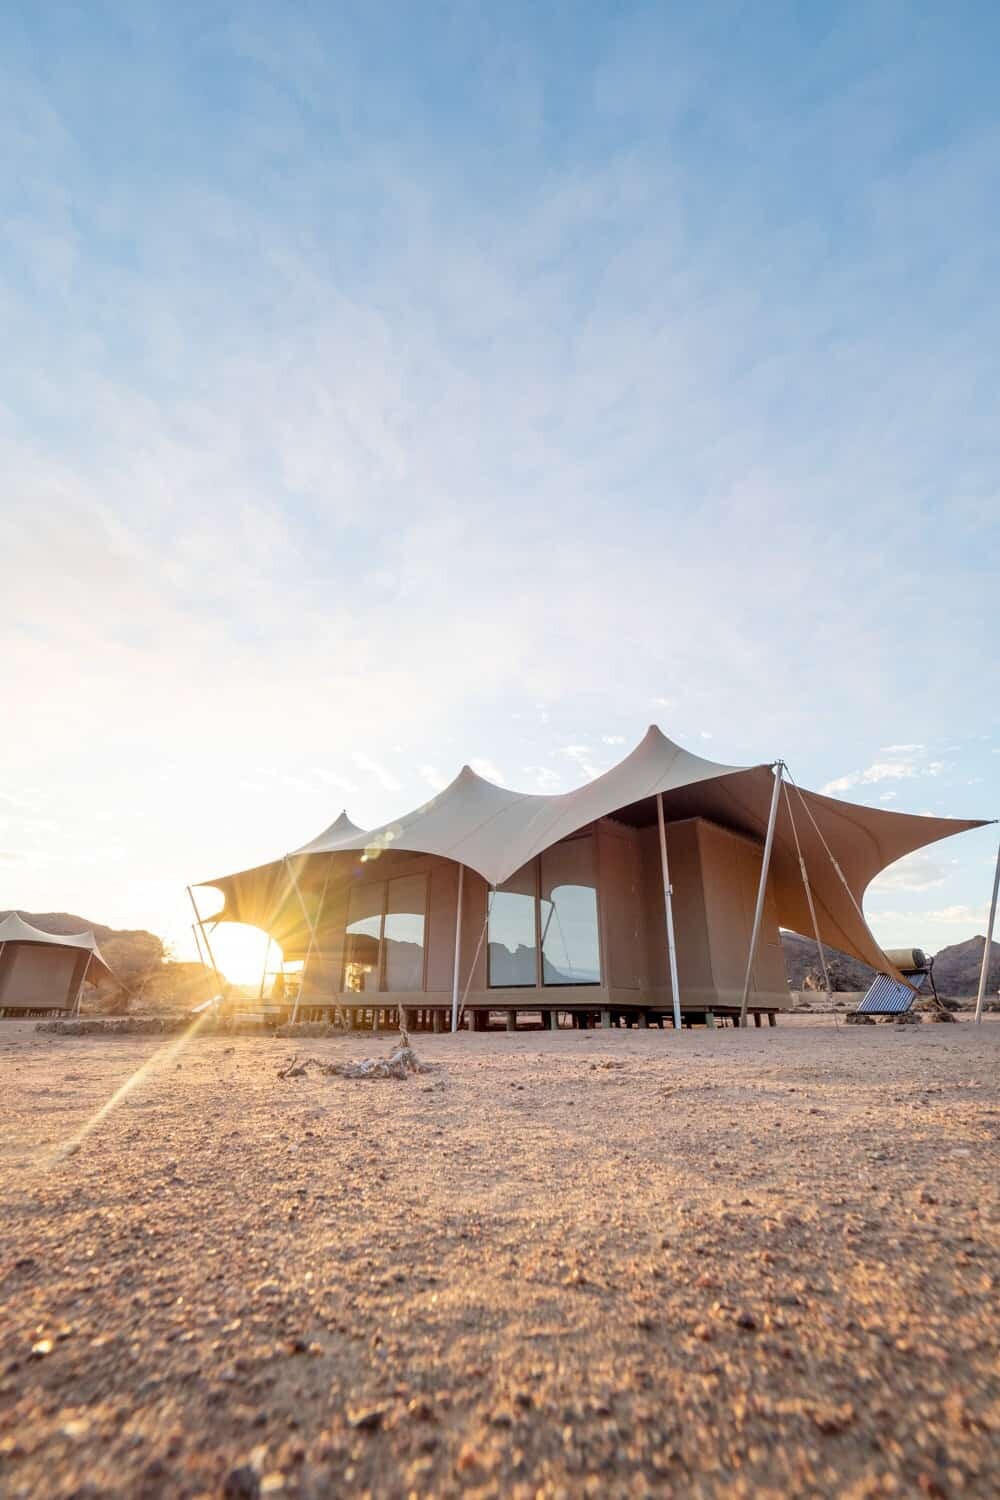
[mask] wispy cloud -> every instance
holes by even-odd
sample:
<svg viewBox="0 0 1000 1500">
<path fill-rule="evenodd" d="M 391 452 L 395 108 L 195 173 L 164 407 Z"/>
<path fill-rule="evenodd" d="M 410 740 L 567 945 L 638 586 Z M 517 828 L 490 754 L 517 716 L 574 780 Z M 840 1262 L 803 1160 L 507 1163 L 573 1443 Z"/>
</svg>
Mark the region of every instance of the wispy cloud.
<svg viewBox="0 0 1000 1500">
<path fill-rule="evenodd" d="M 433 765 L 425 764 L 420 767 L 420 776 L 436 791 L 443 790 L 448 784 L 448 778 L 440 773 Z"/>
<path fill-rule="evenodd" d="M 366 752 L 362 751 L 354 751 L 351 756 L 355 764 L 363 771 L 374 777 L 385 790 L 396 792 L 402 790 L 402 782 L 380 762 Z"/>
<path fill-rule="evenodd" d="M 571 760 L 583 776 L 590 780 L 594 779 L 601 774 L 601 768 L 594 763 L 590 746 L 586 745 L 571 744 L 562 747 L 560 752 Z"/>
<path fill-rule="evenodd" d="M 939 909 L 924 911 L 881 910 L 870 912 L 870 921 L 882 923 L 888 922 L 907 923 L 917 931 L 927 924 L 940 924 L 974 927 L 978 925 L 981 932 L 987 917 L 987 909 L 985 904 L 981 906 L 962 904 L 956 904 Z"/>
<path fill-rule="evenodd" d="M 536 787 L 540 792 L 551 793 L 557 791 L 562 783 L 562 776 L 552 768 L 540 765 L 528 765 L 523 768 L 525 774 L 533 779 Z"/>
<path fill-rule="evenodd" d="M 821 789 L 822 793 L 833 794 L 849 790 L 854 787 L 876 784 L 885 781 L 895 781 L 908 780 L 924 776 L 939 776 L 945 767 L 941 760 L 921 761 L 922 746 L 895 746 L 896 754 L 895 759 L 875 762 L 861 770 L 847 773 L 828 782 Z"/>
<path fill-rule="evenodd" d="M 340 791 L 350 796 L 358 792 L 358 783 L 342 774 L 324 766 L 312 766 L 309 771 L 324 784 Z"/>
<path fill-rule="evenodd" d="M 948 876 L 954 872 L 956 862 L 922 852 L 917 852 L 898 861 L 880 874 L 871 884 L 870 891 L 877 892 L 893 890 L 923 891 L 943 886 Z"/>
</svg>

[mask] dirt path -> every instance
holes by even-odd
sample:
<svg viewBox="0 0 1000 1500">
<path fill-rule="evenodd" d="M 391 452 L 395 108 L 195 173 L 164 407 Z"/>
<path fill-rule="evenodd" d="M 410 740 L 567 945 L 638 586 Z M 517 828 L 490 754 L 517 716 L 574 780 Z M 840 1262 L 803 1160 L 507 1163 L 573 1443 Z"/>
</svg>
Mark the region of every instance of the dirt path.
<svg viewBox="0 0 1000 1500">
<path fill-rule="evenodd" d="M 759 1032 L 521 1034 L 414 1039 L 436 1072 L 404 1082 L 275 1077 L 295 1050 L 341 1059 L 389 1049 L 383 1038 L 322 1042 L 198 1039 L 179 1055 L 156 1038 L 43 1038 L 22 1022 L 0 1024 L 0 1319 L 0 1492 L 9 1497 L 210 1496 L 230 1495 L 513 1496 L 994 1496 L 1000 1488 L 1000 1385 L 996 1375 L 1000 1024 L 849 1029 L 795 1024 Z M 81 1127 L 143 1063 L 141 1080 L 69 1155 Z"/>
</svg>

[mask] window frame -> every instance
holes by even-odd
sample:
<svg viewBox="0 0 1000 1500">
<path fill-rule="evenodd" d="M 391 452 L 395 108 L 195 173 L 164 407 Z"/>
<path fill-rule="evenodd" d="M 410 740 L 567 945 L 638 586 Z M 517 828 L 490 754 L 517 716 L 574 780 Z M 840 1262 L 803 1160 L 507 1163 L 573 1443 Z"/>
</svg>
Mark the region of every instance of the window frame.
<svg viewBox="0 0 1000 1500">
<path fill-rule="evenodd" d="M 429 943 L 430 870 L 424 869 L 406 875 L 386 876 L 379 880 L 357 882 L 348 894 L 348 903 L 345 915 L 343 944 L 340 969 L 340 994 L 351 996 L 427 993 L 427 974 Z M 406 990 L 389 991 L 386 987 L 386 967 L 387 953 L 385 937 L 385 925 L 389 910 L 389 884 L 395 880 L 412 879 L 418 875 L 424 882 L 423 938 L 420 987 L 418 991 Z M 376 984 L 372 990 L 353 991 L 346 988 L 346 971 L 348 960 L 348 945 L 352 936 L 349 932 L 350 898 L 354 890 L 376 887 L 381 888 L 381 897 L 377 943 Z"/>
<path fill-rule="evenodd" d="M 592 826 L 585 831 L 580 831 L 562 840 L 557 840 L 557 844 L 569 844 L 584 838 L 591 839 L 593 882 L 599 974 L 597 980 L 576 980 L 562 984 L 546 981 L 544 977 L 544 958 L 542 947 L 541 891 L 542 887 L 541 864 L 545 851 L 533 857 L 521 870 L 526 869 L 528 864 L 533 868 L 533 878 L 535 961 L 535 985 L 494 984 L 491 980 L 488 924 L 491 908 L 488 907 L 487 924 L 486 984 L 487 991 L 520 990 L 524 991 L 563 990 L 574 988 L 600 989 L 605 983 L 605 961 L 602 905 L 600 897 L 599 860 L 599 844 L 596 827 Z M 493 889 L 502 894 L 502 886 Z"/>
</svg>

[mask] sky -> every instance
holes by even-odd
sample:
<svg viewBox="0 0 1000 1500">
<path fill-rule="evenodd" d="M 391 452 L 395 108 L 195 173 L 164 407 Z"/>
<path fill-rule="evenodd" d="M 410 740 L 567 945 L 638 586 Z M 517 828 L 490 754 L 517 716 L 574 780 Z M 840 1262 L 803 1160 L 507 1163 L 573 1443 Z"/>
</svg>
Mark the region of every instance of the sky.
<svg viewBox="0 0 1000 1500">
<path fill-rule="evenodd" d="M 1000 127 L 995 74 L 1000 15 L 993 4 L 606 4 L 157 3 L 9 4 L 0 13 L 0 325 L 0 509 L 3 543 L 0 619 L 6 690 L 0 749 L 0 908 L 72 911 L 98 923 L 152 928 L 189 956 L 185 884 L 275 857 L 311 838 L 344 807 L 364 827 L 411 809 L 467 763 L 520 790 L 566 791 L 621 758 L 652 721 L 689 748 L 731 764 L 784 758 L 799 783 L 901 811 L 1000 816 L 1000 423 Z M 967 833 L 889 870 L 868 892 L 865 912 L 881 941 L 935 949 L 984 930 L 997 830 Z"/>
</svg>

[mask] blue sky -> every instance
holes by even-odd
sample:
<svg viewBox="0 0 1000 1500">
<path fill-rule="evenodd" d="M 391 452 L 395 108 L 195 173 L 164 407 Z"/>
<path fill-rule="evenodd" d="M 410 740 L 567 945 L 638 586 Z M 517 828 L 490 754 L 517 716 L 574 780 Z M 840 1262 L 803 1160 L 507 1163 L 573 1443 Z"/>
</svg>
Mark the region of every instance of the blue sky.
<svg viewBox="0 0 1000 1500">
<path fill-rule="evenodd" d="M 802 783 L 904 810 L 991 817 L 1000 813 L 1000 713 L 997 672 L 1000 139 L 995 70 L 1000 22 L 992 5 L 183 5 L 12 5 L 0 16 L 0 116 L 3 122 L 0 419 L 5 598 L 1 623 L 11 706 L 0 748 L 0 906 L 61 909 L 183 936 L 182 884 L 273 855 L 312 836 L 342 805 L 367 825 L 412 806 L 467 759 L 525 789 L 564 790 L 621 756 L 653 719 L 680 741 L 730 763 L 783 756 Z M 983 929 L 995 834 L 969 834 L 892 873 L 865 904 L 880 937 L 937 947 Z"/>
</svg>

